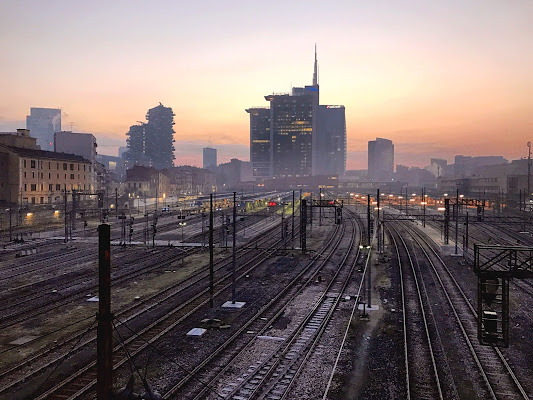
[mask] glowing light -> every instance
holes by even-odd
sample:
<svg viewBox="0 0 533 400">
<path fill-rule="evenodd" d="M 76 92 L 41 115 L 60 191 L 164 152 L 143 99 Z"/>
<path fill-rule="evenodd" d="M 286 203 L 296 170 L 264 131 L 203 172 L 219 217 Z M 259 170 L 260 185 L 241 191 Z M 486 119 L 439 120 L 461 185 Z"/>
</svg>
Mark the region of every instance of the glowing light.
<svg viewBox="0 0 533 400">
<path fill-rule="evenodd" d="M 408 200 L 411 202 L 414 202 L 416 200 L 412 198 L 413 199 Z"/>
<path fill-rule="evenodd" d="M 445 207 L 438 207 L 437 210 L 440 211 L 445 211 Z"/>
<path fill-rule="evenodd" d="M 412 193 L 412 196 L 416 196 L 416 193 Z"/>
<path fill-rule="evenodd" d="M 448 193 L 444 193 L 444 196 L 447 197 L 448 195 Z"/>
<path fill-rule="evenodd" d="M 56 215 L 60 214 L 59 213 L 59 210 L 55 210 L 54 213 Z"/>
<path fill-rule="evenodd" d="M 393 194 L 389 194 L 388 197 L 392 197 L 391 198 L 395 196 Z"/>
<path fill-rule="evenodd" d="M 29 212 L 25 215 L 28 217 L 32 217 L 33 215 L 33 213 L 31 212 Z"/>
<path fill-rule="evenodd" d="M 460 198 L 464 198 L 464 195 L 460 194 L 462 195 L 459 195 Z"/>
<path fill-rule="evenodd" d="M 427 202 L 424 201 L 419 204 L 423 205 L 427 205 Z"/>
</svg>

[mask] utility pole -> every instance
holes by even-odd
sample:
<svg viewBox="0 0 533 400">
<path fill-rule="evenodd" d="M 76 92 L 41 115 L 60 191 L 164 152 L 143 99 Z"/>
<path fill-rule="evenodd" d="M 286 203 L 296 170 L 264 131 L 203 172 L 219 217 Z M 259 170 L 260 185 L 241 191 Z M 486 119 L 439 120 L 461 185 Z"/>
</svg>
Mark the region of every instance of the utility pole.
<svg viewBox="0 0 533 400">
<path fill-rule="evenodd" d="M 380 191 L 378 187 L 377 192 L 377 218 L 375 226 L 375 227 L 377 233 L 378 243 L 377 249 L 378 247 L 378 252 L 381 251 L 381 242 L 380 227 L 379 222 L 380 224 Z"/>
<path fill-rule="evenodd" d="M 214 257 L 213 238 L 214 234 L 213 209 L 213 195 L 211 192 L 210 197 L 210 204 L 209 227 L 209 261 L 210 283 L 210 299 L 209 303 L 211 318 L 214 314 L 214 303 L 213 299 L 214 295 Z"/>
<path fill-rule="evenodd" d="M 423 226 L 425 229 L 426 223 L 426 200 L 425 187 L 423 187 L 422 190 L 422 194 L 423 212 Z"/>
<path fill-rule="evenodd" d="M 292 194 L 292 220 L 291 239 L 291 246 L 293 250 L 294 248 L 294 237 L 295 211 L 295 192 L 293 189 Z"/>
<path fill-rule="evenodd" d="M 319 226 L 322 226 L 322 188 L 319 188 Z"/>
<path fill-rule="evenodd" d="M 527 198 L 529 202 L 529 200 L 531 196 L 531 188 L 530 184 L 531 180 L 531 142 L 530 140 L 527 144 L 528 151 L 527 158 Z"/>
<path fill-rule="evenodd" d="M 12 202 L 11 193 L 11 189 L 9 189 L 9 240 L 11 243 L 12 239 Z"/>
<path fill-rule="evenodd" d="M 110 241 L 110 225 L 106 224 L 102 224 L 98 227 L 99 241 L 99 311 L 97 315 L 98 326 L 97 329 L 97 400 L 111 400 L 112 396 L 112 359 L 113 347 L 112 324 L 113 315 L 111 312 L 111 288 Z"/>
<path fill-rule="evenodd" d="M 371 238 L 371 231 L 370 226 L 371 222 L 370 203 L 370 194 L 368 194 L 367 197 L 367 246 L 370 246 Z"/>
<path fill-rule="evenodd" d="M 118 188 L 115 188 L 115 215 L 117 219 L 118 217 Z"/>
<path fill-rule="evenodd" d="M 233 229 L 232 236 L 233 240 L 232 247 L 232 304 L 235 304 L 236 280 L 236 221 L 237 213 L 236 196 L 236 192 L 233 192 Z"/>
<path fill-rule="evenodd" d="M 64 186 L 64 223 L 65 237 L 64 242 L 67 243 L 68 241 L 68 227 L 67 208 L 67 196 L 66 183 Z"/>
<path fill-rule="evenodd" d="M 456 196 L 456 207 L 455 234 L 455 253 L 457 256 L 458 252 L 458 229 L 459 223 L 458 225 L 459 217 L 459 189 L 457 189 Z"/>
<path fill-rule="evenodd" d="M 469 235 L 469 214 L 467 210 L 466 214 L 465 227 L 465 231 L 463 245 L 463 254 L 466 261 L 468 261 L 467 258 L 468 258 L 467 253 L 468 255 Z"/>
</svg>

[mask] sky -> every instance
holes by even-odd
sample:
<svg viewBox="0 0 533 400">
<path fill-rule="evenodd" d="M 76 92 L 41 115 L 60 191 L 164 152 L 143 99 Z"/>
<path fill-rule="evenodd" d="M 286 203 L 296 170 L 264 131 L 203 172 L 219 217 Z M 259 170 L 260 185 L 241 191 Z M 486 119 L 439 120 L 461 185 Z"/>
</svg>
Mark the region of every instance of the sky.
<svg viewBox="0 0 533 400">
<path fill-rule="evenodd" d="M 395 164 L 424 167 L 432 156 L 453 160 L 454 155 L 502 155 L 511 160 L 527 156 L 526 141 L 533 139 L 533 2 L 529 0 L 363 1 L 321 1 L 305 0 L 257 2 L 207 0 L 194 2 L 167 0 L 107 2 L 0 0 L 0 132 L 23 128 L 30 107 L 62 108 L 62 129 L 93 133 L 97 137 L 99 153 L 116 155 L 118 146 L 124 146 L 129 126 L 144 120 L 147 110 L 159 104 L 172 107 L 175 113 L 176 165 L 201 165 L 201 148 L 210 144 L 218 149 L 220 163 L 234 157 L 249 160 L 249 116 L 244 110 L 251 106 L 266 106 L 265 94 L 290 91 L 291 86 L 311 85 L 315 42 L 318 46 L 320 103 L 346 105 L 347 169 L 366 169 L 368 141 L 381 136 L 395 141 Z"/>
</svg>

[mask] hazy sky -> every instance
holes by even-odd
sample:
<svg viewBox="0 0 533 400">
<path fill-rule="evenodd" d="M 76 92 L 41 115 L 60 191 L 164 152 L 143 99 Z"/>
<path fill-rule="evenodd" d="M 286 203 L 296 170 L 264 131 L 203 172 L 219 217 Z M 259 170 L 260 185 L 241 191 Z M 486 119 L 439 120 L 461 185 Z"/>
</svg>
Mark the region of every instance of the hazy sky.
<svg viewBox="0 0 533 400">
<path fill-rule="evenodd" d="M 111 1 L 105 2 L 0 0 L 0 132 L 24 126 L 30 106 L 63 108 L 63 128 L 95 133 L 101 153 L 116 154 L 116 147 L 124 144 L 128 126 L 144 119 L 147 110 L 160 102 L 175 109 L 177 164 L 201 164 L 201 149 L 211 141 L 223 163 L 233 156 L 248 160 L 249 117 L 244 108 L 266 104 L 264 94 L 289 91 L 291 86 L 311 84 L 314 42 L 318 44 L 322 104 L 345 104 L 347 116 L 348 168 L 366 168 L 366 142 L 378 136 L 392 139 L 396 146 L 396 163 L 423 166 L 434 156 L 498 154 L 517 159 L 527 154 L 526 142 L 533 138 L 533 2 L 529 0 L 363 1 L 194 1 Z"/>
</svg>

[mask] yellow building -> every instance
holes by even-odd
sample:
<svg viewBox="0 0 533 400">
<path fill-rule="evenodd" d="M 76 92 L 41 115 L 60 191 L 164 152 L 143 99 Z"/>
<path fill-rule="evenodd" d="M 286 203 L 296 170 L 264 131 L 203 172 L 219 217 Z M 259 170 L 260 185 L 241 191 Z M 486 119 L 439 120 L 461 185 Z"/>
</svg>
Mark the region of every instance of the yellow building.
<svg viewBox="0 0 533 400">
<path fill-rule="evenodd" d="M 40 150 L 36 143 L 36 139 L 29 136 L 29 131 L 24 129 L 18 129 L 16 133 L 6 133 L 0 134 L 0 201 L 21 204 L 45 204 L 59 202 L 63 199 L 63 190 L 75 190 L 89 192 L 93 192 L 92 167 L 91 162 L 78 155 Z"/>
</svg>

